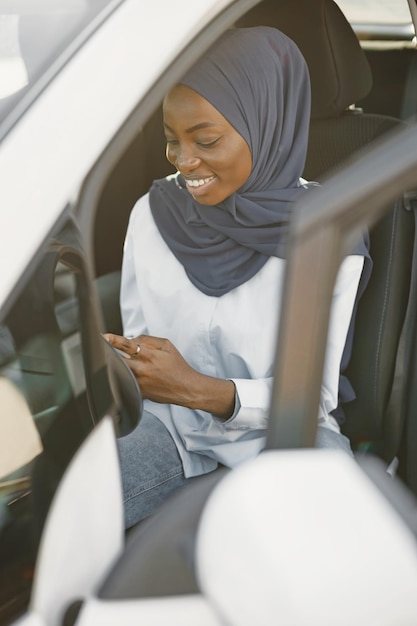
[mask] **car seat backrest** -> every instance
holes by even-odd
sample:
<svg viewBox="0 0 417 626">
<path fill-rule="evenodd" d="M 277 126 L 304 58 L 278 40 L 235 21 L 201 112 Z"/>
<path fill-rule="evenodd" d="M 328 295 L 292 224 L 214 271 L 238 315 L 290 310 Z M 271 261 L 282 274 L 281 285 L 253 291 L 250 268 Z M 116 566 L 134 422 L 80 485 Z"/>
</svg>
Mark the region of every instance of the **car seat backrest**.
<svg viewBox="0 0 417 626">
<path fill-rule="evenodd" d="M 353 105 L 365 97 L 371 88 L 372 78 L 368 61 L 348 21 L 333 0 L 264 0 L 245 16 L 238 25 L 245 26 L 263 24 L 279 28 L 297 43 L 307 62 L 311 79 L 312 101 L 309 145 L 304 174 L 308 180 L 324 181 L 329 174 L 387 132 L 400 127 L 404 123 L 397 119 L 381 115 L 365 113 Z M 399 201 L 370 232 L 371 254 L 374 264 L 370 281 L 364 294 L 358 304 L 351 357 L 346 373 L 353 385 L 358 398 L 345 406 L 346 420 L 344 428 L 355 448 L 365 445 L 389 461 L 397 452 L 402 430 L 401 418 L 388 412 L 399 340 L 407 306 L 413 245 L 414 219 Z"/>
<path fill-rule="evenodd" d="M 264 0 L 241 19 L 238 25 L 247 26 L 261 24 L 276 27 L 289 36 L 299 47 L 308 65 L 311 80 L 312 100 L 311 119 L 332 117 L 341 113 L 350 105 L 366 96 L 372 85 L 372 79 L 370 67 L 353 31 L 337 5 L 331 0 Z"/>
</svg>

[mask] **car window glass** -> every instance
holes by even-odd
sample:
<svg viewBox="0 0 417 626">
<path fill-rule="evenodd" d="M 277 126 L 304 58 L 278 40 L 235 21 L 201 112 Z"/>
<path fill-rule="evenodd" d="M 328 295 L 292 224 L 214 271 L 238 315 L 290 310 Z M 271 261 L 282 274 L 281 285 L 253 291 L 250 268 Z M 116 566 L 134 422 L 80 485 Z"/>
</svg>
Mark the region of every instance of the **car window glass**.
<svg viewBox="0 0 417 626">
<path fill-rule="evenodd" d="M 401 24 L 410 23 L 411 19 L 408 4 L 406 0 L 366 0 L 366 3 L 362 0 L 335 0 L 351 23 L 357 23 L 380 24 Z"/>
<path fill-rule="evenodd" d="M 29 87 L 37 81 L 96 16 L 109 4 L 111 0 L 30 0 L 0 0 L 0 122 L 25 94 Z"/>
</svg>

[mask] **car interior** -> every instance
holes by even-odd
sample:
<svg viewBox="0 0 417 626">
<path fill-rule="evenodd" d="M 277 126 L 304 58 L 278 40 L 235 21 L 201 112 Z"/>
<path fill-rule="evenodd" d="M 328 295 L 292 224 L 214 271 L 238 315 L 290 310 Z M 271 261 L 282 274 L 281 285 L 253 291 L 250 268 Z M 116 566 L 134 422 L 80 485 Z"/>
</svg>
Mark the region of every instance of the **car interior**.
<svg viewBox="0 0 417 626">
<path fill-rule="evenodd" d="M 312 106 L 308 154 L 304 174 L 307 179 L 322 182 L 329 173 L 383 134 L 400 127 L 404 122 L 391 115 L 385 115 L 357 105 L 371 92 L 372 74 L 369 62 L 354 33 L 338 6 L 330 0 L 320 2 L 299 2 L 306 20 L 298 20 L 288 2 L 274 3 L 261 3 L 243 19 L 244 24 L 257 22 L 269 25 L 277 25 L 298 44 L 308 63 L 312 85 Z M 373 260 L 372 276 L 363 297 L 359 302 L 350 361 L 345 372 L 353 385 L 358 398 L 345 406 L 346 417 L 345 430 L 356 449 L 367 447 L 390 462 L 398 452 L 402 426 L 397 415 L 391 419 L 396 423 L 386 424 L 388 403 L 390 398 L 399 339 L 407 305 L 413 246 L 413 217 L 400 200 L 370 233 L 370 247 Z"/>
<path fill-rule="evenodd" d="M 404 127 L 409 116 L 417 111 L 417 100 L 408 83 L 416 57 L 415 49 L 384 48 L 381 62 L 378 50 L 362 48 L 350 24 L 334 0 L 264 0 L 237 22 L 236 26 L 268 25 L 277 27 L 294 39 L 305 56 L 310 71 L 312 86 L 312 106 L 310 140 L 304 177 L 322 183 L 342 165 L 349 163 L 383 135 Z M 398 390 L 398 372 L 404 358 L 401 343 L 414 326 L 407 312 L 413 260 L 414 232 L 414 217 L 409 200 L 399 197 L 386 214 L 370 231 L 373 270 L 371 280 L 357 307 L 351 355 L 346 371 L 357 393 L 357 399 L 345 407 L 346 419 L 343 429 L 350 438 L 355 452 L 370 452 L 383 460 L 389 472 L 399 459 L 401 468 L 407 420 L 403 406 L 406 381 L 401 377 Z M 102 598 L 133 598 L 174 593 L 190 593 L 198 589 L 192 568 L 192 538 L 202 506 L 208 494 L 226 470 L 221 470 L 216 476 L 204 477 L 161 509 L 149 525 L 145 522 L 131 533 L 129 547 L 101 590 Z M 172 172 L 164 159 L 164 140 L 161 128 L 161 113 L 158 109 L 132 143 L 108 180 L 97 207 L 93 247 L 98 289 L 103 305 L 103 317 L 108 331 L 120 332 L 120 318 L 117 302 L 124 231 L 130 211 L 137 198 L 147 191 L 152 180 Z M 163 532 L 165 520 L 169 520 L 170 533 Z M 401 73 L 395 69 L 400 59 L 403 64 Z M 387 90 L 391 97 L 380 96 Z"/>
<path fill-rule="evenodd" d="M 122 334 L 119 295 L 123 242 L 130 213 L 137 199 L 147 192 L 153 180 L 174 172 L 166 159 L 161 107 L 157 107 L 117 157 L 103 185 L 93 193 L 88 207 L 90 226 L 81 246 L 75 226 L 65 219 L 53 237 L 53 246 L 44 250 L 45 256 L 0 329 L 0 382 L 6 377 L 20 386 L 43 437 L 43 453 L 36 464 L 31 456 L 20 474 L 10 473 L 18 495 L 6 512 L 19 522 L 10 526 L 0 505 L 0 546 L 8 566 L 0 570 L 0 623 L 8 623 L 28 602 L 36 553 L 49 503 L 73 451 L 94 425 L 82 417 L 93 412 L 96 422 L 108 411 L 113 417 L 119 437 L 128 432 L 139 421 L 143 403 L 134 378 L 123 359 L 99 336 L 99 331 Z M 308 63 L 312 88 L 310 137 L 304 177 L 322 184 L 342 166 L 352 162 L 381 137 L 407 127 L 408 120 L 417 114 L 417 51 L 415 46 L 372 42 L 372 33 L 360 41 L 335 0 L 263 0 L 236 22 L 236 26 L 270 25 L 279 28 L 298 44 Z M 359 458 L 377 458 L 391 475 L 397 473 L 417 496 L 417 393 L 417 326 L 414 322 L 417 299 L 415 244 L 416 193 L 412 188 L 406 196 L 401 195 L 369 232 L 373 271 L 368 285 L 358 304 L 345 371 L 358 397 L 346 406 L 343 428 Z M 100 599 L 132 599 L 196 593 L 200 590 L 193 562 L 197 528 L 207 497 L 229 470 L 222 468 L 199 479 L 167 501 L 153 517 L 128 531 L 126 549 L 99 590 Z M 88 311 L 95 301 L 88 295 L 90 265 L 101 310 Z M 417 536 L 414 502 L 408 505 L 407 522 Z M 46 491 L 29 493 L 26 480 L 29 475 L 35 486 L 45 482 Z M 66 624 L 75 623 L 80 604 L 69 607 Z M 14 584 L 16 606 L 7 606 L 9 590 Z M 391 487 L 376 474 L 375 481 L 386 494 Z M 61 452 L 64 438 L 69 450 L 65 459 Z M 86 263 L 80 248 L 86 249 L 90 257 Z M 7 491 L 0 481 L 0 497 L 11 490 Z M 17 556 L 11 552 L 17 544 L 21 547 Z M 83 343 L 88 345 L 87 354 L 80 351 Z"/>
<path fill-rule="evenodd" d="M 312 106 L 309 147 L 304 174 L 307 179 L 322 182 L 340 166 L 356 156 L 378 138 L 408 123 L 403 116 L 417 110 L 417 96 L 412 97 L 408 83 L 416 57 L 415 49 L 383 48 L 385 73 L 378 72 L 380 50 L 362 48 L 351 26 L 334 0 L 264 0 L 238 21 L 237 26 L 266 25 L 278 27 L 296 42 L 306 59 L 309 68 L 312 86 Z M 400 197 L 392 209 L 370 233 L 373 269 L 370 283 L 358 306 L 351 355 L 346 372 L 357 392 L 357 399 L 345 406 L 346 418 L 344 428 L 356 450 L 370 450 L 389 463 L 399 454 L 404 417 L 400 415 L 397 396 L 396 406 L 392 407 L 397 353 L 408 301 L 413 249 L 414 218 L 408 202 Z M 103 189 L 96 208 L 92 247 L 97 280 L 106 330 L 121 333 L 121 324 L 118 297 L 123 241 L 130 212 L 136 200 L 149 189 L 151 182 L 172 172 L 172 166 L 165 160 L 161 112 L 158 108 L 118 162 Z M 387 92 L 392 106 L 379 94 Z M 402 60 L 402 73 L 397 72 L 398 59 Z"/>
</svg>

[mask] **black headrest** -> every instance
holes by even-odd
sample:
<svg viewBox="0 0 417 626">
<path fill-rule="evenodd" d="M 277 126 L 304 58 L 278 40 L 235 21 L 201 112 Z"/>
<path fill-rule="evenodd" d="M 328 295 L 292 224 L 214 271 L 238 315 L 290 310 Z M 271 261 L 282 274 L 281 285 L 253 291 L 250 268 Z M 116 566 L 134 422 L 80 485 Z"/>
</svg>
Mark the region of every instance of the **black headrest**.
<svg viewBox="0 0 417 626">
<path fill-rule="evenodd" d="M 337 116 L 367 95 L 372 85 L 371 71 L 365 55 L 352 28 L 336 3 L 332 0 L 264 0 L 247 14 L 238 25 L 243 26 L 264 25 L 273 26 L 282 31 L 295 41 L 303 54 L 309 67 L 312 91 L 312 118 L 324 118 Z"/>
</svg>

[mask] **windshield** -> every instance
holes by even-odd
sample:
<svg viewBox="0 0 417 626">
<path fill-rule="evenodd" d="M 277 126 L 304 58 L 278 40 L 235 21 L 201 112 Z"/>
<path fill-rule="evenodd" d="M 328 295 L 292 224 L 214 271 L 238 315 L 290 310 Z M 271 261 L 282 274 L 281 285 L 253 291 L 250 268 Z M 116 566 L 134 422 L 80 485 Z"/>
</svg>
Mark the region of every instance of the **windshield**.
<svg viewBox="0 0 417 626">
<path fill-rule="evenodd" d="M 113 0 L 0 0 L 0 124 L 31 88 L 46 72 L 75 39 L 104 7 L 110 4 Z"/>
</svg>

